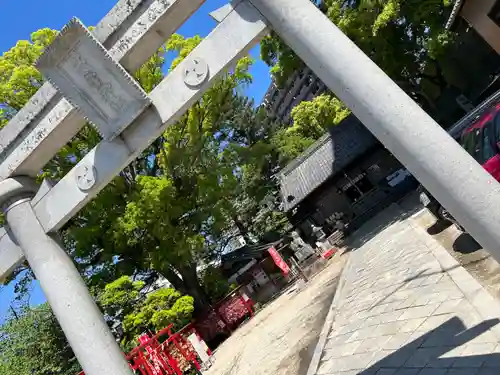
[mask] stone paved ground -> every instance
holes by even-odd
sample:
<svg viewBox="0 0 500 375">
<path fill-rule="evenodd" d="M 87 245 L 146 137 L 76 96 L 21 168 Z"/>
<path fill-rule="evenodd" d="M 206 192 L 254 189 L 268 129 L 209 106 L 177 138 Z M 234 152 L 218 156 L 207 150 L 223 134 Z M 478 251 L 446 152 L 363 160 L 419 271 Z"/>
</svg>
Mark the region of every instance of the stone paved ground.
<svg viewBox="0 0 500 375">
<path fill-rule="evenodd" d="M 343 285 L 336 306 L 336 318 L 330 330 L 316 371 L 317 375 L 337 374 L 342 375 L 358 374 L 363 375 L 442 375 L 487 375 L 500 374 L 500 336 L 498 307 L 487 292 L 462 268 L 455 264 L 443 270 L 443 258 L 435 252 L 438 246 L 422 229 L 417 228 L 414 219 L 407 218 L 396 222 L 383 230 L 352 253 L 343 277 Z"/>
</svg>

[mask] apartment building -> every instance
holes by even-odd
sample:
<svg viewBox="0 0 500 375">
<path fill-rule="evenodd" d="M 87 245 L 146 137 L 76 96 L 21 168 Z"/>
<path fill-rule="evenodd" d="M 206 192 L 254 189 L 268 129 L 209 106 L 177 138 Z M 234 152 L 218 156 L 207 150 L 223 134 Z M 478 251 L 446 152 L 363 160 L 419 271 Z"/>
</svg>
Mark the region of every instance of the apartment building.
<svg viewBox="0 0 500 375">
<path fill-rule="evenodd" d="M 302 101 L 308 101 L 328 90 L 322 81 L 307 67 L 305 67 L 298 71 L 289 78 L 284 87 L 280 88 L 273 82 L 268 89 L 263 101 L 263 105 L 268 109 L 269 113 L 273 115 L 283 123 L 292 124 L 291 112 L 294 107 Z"/>
</svg>

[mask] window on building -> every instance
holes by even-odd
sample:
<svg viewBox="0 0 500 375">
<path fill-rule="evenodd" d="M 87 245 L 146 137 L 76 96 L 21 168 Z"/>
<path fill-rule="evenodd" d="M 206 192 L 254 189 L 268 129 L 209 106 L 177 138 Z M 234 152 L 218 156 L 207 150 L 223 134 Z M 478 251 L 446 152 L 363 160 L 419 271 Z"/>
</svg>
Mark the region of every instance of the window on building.
<svg viewBox="0 0 500 375">
<path fill-rule="evenodd" d="M 344 192 L 347 197 L 351 202 L 355 202 L 359 200 L 362 197 L 362 193 L 353 185 L 345 190 Z"/>
<path fill-rule="evenodd" d="M 366 194 L 371 191 L 374 187 L 368 178 L 366 174 L 358 176 L 350 181 L 341 189 L 350 201 L 354 203 L 358 201 Z"/>
<path fill-rule="evenodd" d="M 500 28 L 500 0 L 496 0 L 488 15 L 490 19 L 494 21 Z"/>
<path fill-rule="evenodd" d="M 368 193 L 369 192 L 373 189 L 373 185 L 372 184 L 366 175 L 362 178 L 362 179 L 357 182 L 356 183 L 357 188 L 364 194 Z"/>
</svg>

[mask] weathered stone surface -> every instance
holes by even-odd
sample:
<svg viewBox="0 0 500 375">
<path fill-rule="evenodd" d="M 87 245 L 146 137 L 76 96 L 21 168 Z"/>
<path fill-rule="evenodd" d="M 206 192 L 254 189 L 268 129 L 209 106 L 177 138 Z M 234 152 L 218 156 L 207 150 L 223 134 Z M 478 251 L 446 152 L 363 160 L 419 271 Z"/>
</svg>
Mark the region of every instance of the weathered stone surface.
<svg viewBox="0 0 500 375">
<path fill-rule="evenodd" d="M 148 2 L 147 0 L 119 0 L 116 5 L 112 8 L 104 18 L 100 21 L 92 32 L 100 42 L 104 44 L 106 40 L 118 30 L 124 26 L 126 20 L 133 16 L 133 14 L 137 12 L 139 6 Z"/>
<path fill-rule="evenodd" d="M 37 67 L 52 84 L 91 122 L 96 126 L 105 140 L 111 140 L 122 132 L 150 103 L 146 94 L 135 80 L 118 64 L 111 57 L 103 47 L 78 19 L 74 18 L 65 27 L 36 63 Z"/>
<path fill-rule="evenodd" d="M 172 3 L 172 0 L 155 0 L 150 6 L 139 18 L 137 23 L 136 21 L 115 44 L 110 51 L 111 56 L 118 61 L 130 51 L 131 47 L 133 47 L 142 36 L 146 32 L 151 29 L 158 19 L 162 17 L 169 8 Z"/>
<path fill-rule="evenodd" d="M 5 159 L 7 154 L 16 147 L 27 134 L 35 127 L 27 125 L 37 125 L 33 120 L 38 116 L 42 116 L 51 102 L 60 100 L 58 92 L 50 83 L 46 82 L 42 86 L 28 102 L 1 131 L 0 144 L 0 163 Z M 146 3 L 146 0 L 120 0 L 99 23 L 93 32 L 97 39 L 102 43 L 106 43 L 111 36 L 116 33 L 119 28 L 124 26 L 127 19 L 137 12 L 139 5 Z"/>
<path fill-rule="evenodd" d="M 22 252 L 21 248 L 14 244 L 4 228 L 0 228 L 0 282 L 3 282 L 17 267 L 23 263 L 24 259 L 24 255 Z"/>
<path fill-rule="evenodd" d="M 117 38 L 109 50 L 111 56 L 122 64 L 127 71 L 133 72 L 140 67 L 145 60 L 143 56 L 151 56 L 177 29 L 205 0 L 155 0 L 150 3 L 147 9 L 138 16 L 123 35 Z"/>
<path fill-rule="evenodd" d="M 85 119 L 73 108 L 56 123 L 51 123 L 49 127 L 44 120 L 61 98 L 56 89 L 50 83 L 46 83 L 32 99 L 36 105 L 31 107 L 31 102 L 27 104 L 28 111 L 21 111 L 2 129 L 0 138 L 5 139 L 0 145 L 0 180 L 15 174 L 35 176 L 61 147 L 79 131 L 85 125 Z M 167 7 L 148 30 L 141 27 L 144 22 L 144 17 L 148 17 L 148 8 L 156 6 L 155 1 L 147 0 L 120 0 L 116 6 L 106 15 L 93 32 L 106 48 L 110 48 L 113 55 L 119 48 L 114 48 L 130 29 L 136 30 L 134 34 L 133 43 L 127 43 L 128 51 L 121 50 L 122 58 L 116 55 L 120 60 L 121 65 L 128 71 L 134 71 L 144 63 L 177 29 L 205 0 L 172 0 L 168 3 L 162 2 Z M 30 143 L 29 152 L 23 152 L 26 134 L 35 139 L 37 143 Z M 44 99 L 36 101 L 37 95 Z"/>
<path fill-rule="evenodd" d="M 16 138 L 22 138 L 26 135 L 23 131 L 41 112 L 50 102 L 54 98 L 58 91 L 50 84 L 44 84 L 34 95 L 31 99 L 1 131 L 0 144 L 0 163 L 4 160 L 7 153 L 11 148 L 8 146 L 12 145 Z"/>
</svg>

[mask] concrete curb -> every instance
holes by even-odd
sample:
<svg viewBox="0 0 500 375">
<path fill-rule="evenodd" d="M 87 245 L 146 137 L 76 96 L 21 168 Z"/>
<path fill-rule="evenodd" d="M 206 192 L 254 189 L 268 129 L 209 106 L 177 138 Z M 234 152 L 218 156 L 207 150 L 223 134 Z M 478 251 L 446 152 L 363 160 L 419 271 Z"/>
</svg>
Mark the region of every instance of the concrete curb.
<svg viewBox="0 0 500 375">
<path fill-rule="evenodd" d="M 493 319 L 500 320 L 500 302 L 485 289 L 441 244 L 416 223 L 412 219 L 412 227 L 421 235 L 420 237 L 425 246 L 431 250 L 433 254 L 440 264 L 443 271 L 448 273 L 453 281 L 462 292 L 466 298 L 482 319 L 486 320 Z M 500 341 L 500 325 L 495 325 L 491 330 Z"/>
<path fill-rule="evenodd" d="M 340 275 L 335 294 L 331 304 L 323 326 L 311 360 L 306 375 L 316 375 L 318 369 L 321 361 L 322 354 L 328 338 L 329 333 L 335 320 L 337 309 L 342 297 L 342 293 L 346 278 L 349 272 L 351 265 L 350 253 L 345 265 Z"/>
</svg>

